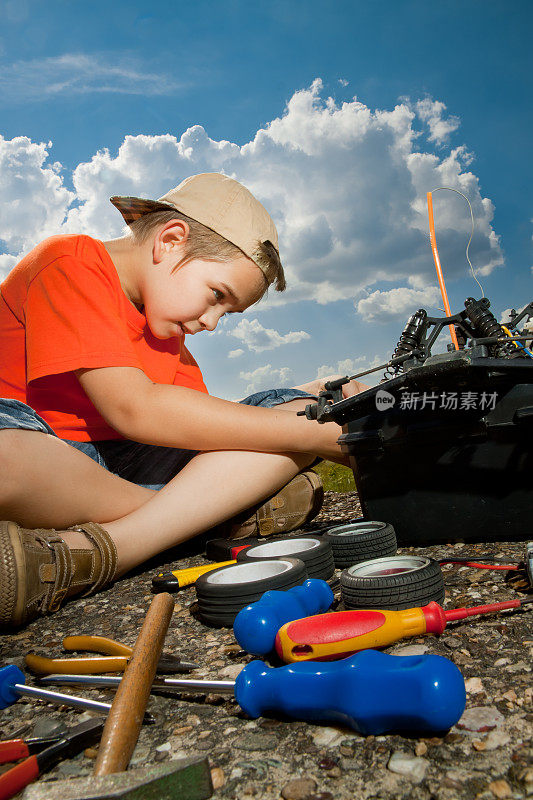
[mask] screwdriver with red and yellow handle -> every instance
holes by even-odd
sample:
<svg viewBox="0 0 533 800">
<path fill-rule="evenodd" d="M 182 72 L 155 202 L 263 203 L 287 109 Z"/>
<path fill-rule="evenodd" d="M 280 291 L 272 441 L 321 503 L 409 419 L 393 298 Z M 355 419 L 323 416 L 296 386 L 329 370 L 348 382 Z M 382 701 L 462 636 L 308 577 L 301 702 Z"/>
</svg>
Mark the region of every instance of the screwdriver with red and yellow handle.
<svg viewBox="0 0 533 800">
<path fill-rule="evenodd" d="M 461 608 L 445 611 L 437 602 L 431 602 L 427 605 L 399 611 L 391 610 L 355 610 L 325 613 L 285 623 L 278 631 L 275 641 L 275 649 L 281 659 L 288 663 L 312 660 L 328 661 L 344 658 L 364 649 L 385 647 L 405 638 L 427 634 L 441 634 L 449 621 L 520 607 L 533 601 L 532 597 L 467 608 Z"/>
</svg>

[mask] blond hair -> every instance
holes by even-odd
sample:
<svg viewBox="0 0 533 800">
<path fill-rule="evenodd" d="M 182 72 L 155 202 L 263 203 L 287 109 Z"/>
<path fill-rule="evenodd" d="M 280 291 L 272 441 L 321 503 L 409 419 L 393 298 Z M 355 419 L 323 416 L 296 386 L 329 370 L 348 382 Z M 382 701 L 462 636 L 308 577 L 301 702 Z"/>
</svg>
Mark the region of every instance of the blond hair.
<svg viewBox="0 0 533 800">
<path fill-rule="evenodd" d="M 245 256 L 242 250 L 219 234 L 195 220 L 176 210 L 164 210 L 145 214 L 129 224 L 130 231 L 136 243 L 141 244 L 147 240 L 154 229 L 175 219 L 186 222 L 189 227 L 189 235 L 185 243 L 185 250 L 183 258 L 173 267 L 173 272 L 181 266 L 195 259 L 209 260 L 223 262 L 227 262 Z M 283 269 L 277 250 L 271 242 L 259 242 L 253 256 L 253 260 L 262 272 L 266 283 L 265 292 L 270 284 L 275 283 L 275 290 L 282 291 L 286 289 L 286 283 Z"/>
</svg>

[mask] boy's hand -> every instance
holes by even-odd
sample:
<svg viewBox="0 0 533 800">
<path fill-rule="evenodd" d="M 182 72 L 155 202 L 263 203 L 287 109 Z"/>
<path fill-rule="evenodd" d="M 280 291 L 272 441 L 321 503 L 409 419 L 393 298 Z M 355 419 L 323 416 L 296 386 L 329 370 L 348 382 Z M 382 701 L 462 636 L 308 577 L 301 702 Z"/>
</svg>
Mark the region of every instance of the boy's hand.
<svg viewBox="0 0 533 800">
<path fill-rule="evenodd" d="M 320 392 L 325 390 L 325 383 L 345 377 L 345 376 L 338 374 L 331 375 L 294 388 L 300 389 L 318 395 Z M 360 393 L 372 387 L 366 384 L 356 380 L 352 380 L 342 386 L 342 393 L 344 399 Z"/>
<path fill-rule="evenodd" d="M 344 399 L 360 393 L 372 387 L 357 380 L 352 380 L 342 386 L 342 393 Z M 333 381 L 343 377 L 342 375 L 331 375 L 321 379 L 320 391 L 324 390 L 324 384 L 329 381 Z"/>
</svg>

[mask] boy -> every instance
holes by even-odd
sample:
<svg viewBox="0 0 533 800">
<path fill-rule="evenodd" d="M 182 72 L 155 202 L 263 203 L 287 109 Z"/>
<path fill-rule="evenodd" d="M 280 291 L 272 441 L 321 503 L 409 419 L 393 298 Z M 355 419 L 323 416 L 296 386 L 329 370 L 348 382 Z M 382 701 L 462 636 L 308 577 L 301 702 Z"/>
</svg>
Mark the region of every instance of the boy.
<svg viewBox="0 0 533 800">
<path fill-rule="evenodd" d="M 42 242 L 14 268 L 0 288 L 0 449 L 3 463 L 0 508 L 0 523 L 0 625 L 16 626 L 57 609 L 68 596 L 97 592 L 124 573 L 158 553 L 235 516 L 273 494 L 319 457 L 342 461 L 336 425 L 318 425 L 295 415 L 318 390 L 318 380 L 296 389 L 267 392 L 239 404 L 208 396 L 198 365 L 184 346 L 185 335 L 213 329 L 224 314 L 241 312 L 260 299 L 270 284 L 285 289 L 275 226 L 263 206 L 238 182 L 219 174 L 202 174 L 187 179 L 157 202 L 132 198 L 111 198 L 130 227 L 130 234 L 104 243 L 87 236 L 57 236 Z M 317 485 L 303 477 L 307 492 L 294 501 L 302 519 L 317 511 Z M 348 387 L 347 395 L 364 388 L 362 384 Z M 266 403 L 270 408 L 251 407 L 245 403 Z"/>
</svg>

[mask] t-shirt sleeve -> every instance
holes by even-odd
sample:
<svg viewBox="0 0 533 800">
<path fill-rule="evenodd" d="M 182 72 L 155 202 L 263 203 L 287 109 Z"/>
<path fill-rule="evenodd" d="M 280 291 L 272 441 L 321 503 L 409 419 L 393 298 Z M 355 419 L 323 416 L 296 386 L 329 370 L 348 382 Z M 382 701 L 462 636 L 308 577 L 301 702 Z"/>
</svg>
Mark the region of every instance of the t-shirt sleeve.
<svg viewBox="0 0 533 800">
<path fill-rule="evenodd" d="M 27 383 L 43 376 L 57 374 L 83 368 L 94 368 L 110 366 L 129 366 L 143 368 L 128 336 L 127 323 L 120 315 L 116 288 L 111 279 L 96 263 L 83 262 L 71 256 L 62 256 L 42 269 L 29 285 L 25 306 L 27 375 Z"/>
<path fill-rule="evenodd" d="M 201 371 L 197 363 L 192 355 L 185 346 L 182 339 L 179 357 L 179 361 L 173 383 L 176 385 L 184 386 L 206 393 L 209 393 L 203 379 Z"/>
</svg>

